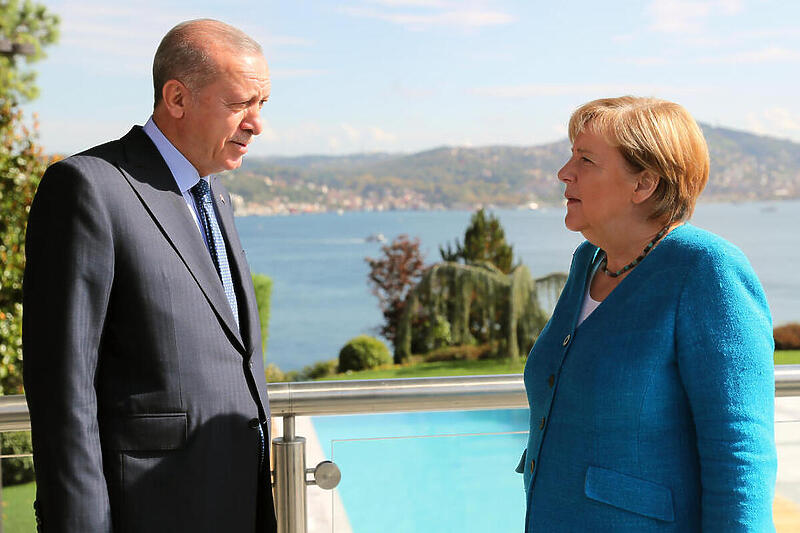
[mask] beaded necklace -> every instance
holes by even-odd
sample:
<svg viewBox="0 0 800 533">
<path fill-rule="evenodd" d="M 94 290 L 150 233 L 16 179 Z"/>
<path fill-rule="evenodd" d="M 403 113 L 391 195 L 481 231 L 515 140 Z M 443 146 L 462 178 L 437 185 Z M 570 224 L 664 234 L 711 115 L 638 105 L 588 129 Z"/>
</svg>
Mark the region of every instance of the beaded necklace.
<svg viewBox="0 0 800 533">
<path fill-rule="evenodd" d="M 669 223 L 650 241 L 639 256 L 634 260 L 615 272 L 611 272 L 607 270 L 607 254 L 603 259 L 600 267 L 603 273 L 610 277 L 615 278 L 632 269 L 640 263 L 666 233 L 669 227 Z"/>
</svg>

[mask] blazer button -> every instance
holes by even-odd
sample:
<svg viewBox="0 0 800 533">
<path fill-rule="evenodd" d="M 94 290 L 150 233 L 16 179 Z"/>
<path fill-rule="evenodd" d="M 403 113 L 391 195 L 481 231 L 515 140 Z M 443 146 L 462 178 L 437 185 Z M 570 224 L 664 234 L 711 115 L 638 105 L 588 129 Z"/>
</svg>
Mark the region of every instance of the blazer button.
<svg viewBox="0 0 800 533">
<path fill-rule="evenodd" d="M 565 347 L 569 344 L 571 336 L 569 333 L 564 339 L 562 343 L 563 346 Z"/>
<path fill-rule="evenodd" d="M 542 417 L 540 421 L 540 430 L 543 430 L 545 425 L 546 417 Z"/>
<path fill-rule="evenodd" d="M 252 418 L 248 423 L 248 427 L 251 429 L 257 429 L 259 425 L 259 421 L 258 418 Z"/>
</svg>

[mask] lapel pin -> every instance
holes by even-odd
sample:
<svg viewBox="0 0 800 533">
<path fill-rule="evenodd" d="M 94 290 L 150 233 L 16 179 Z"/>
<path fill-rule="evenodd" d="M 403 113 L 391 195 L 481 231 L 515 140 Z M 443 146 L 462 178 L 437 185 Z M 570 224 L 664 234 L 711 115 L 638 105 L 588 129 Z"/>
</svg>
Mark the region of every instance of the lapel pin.
<svg viewBox="0 0 800 533">
<path fill-rule="evenodd" d="M 225 204 L 225 200 L 222 194 L 220 192 L 220 199 L 223 204 Z"/>
</svg>

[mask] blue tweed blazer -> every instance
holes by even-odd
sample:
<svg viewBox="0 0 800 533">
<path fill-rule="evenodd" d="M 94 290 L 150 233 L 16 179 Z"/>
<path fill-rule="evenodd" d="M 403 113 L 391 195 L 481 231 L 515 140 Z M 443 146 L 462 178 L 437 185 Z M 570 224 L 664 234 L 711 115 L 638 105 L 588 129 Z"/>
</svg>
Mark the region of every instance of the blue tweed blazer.
<svg viewBox="0 0 800 533">
<path fill-rule="evenodd" d="M 523 473 L 527 506 L 525 532 L 774 532 L 771 509 L 775 479 L 773 340 L 771 318 L 762 287 L 741 250 L 712 233 L 684 224 L 668 234 L 580 326 L 576 325 L 592 265 L 602 258 L 596 247 L 585 241 L 575 252 L 569 276 L 553 314 L 527 359 L 524 376 L 530 410 L 530 436 L 517 471 Z"/>
</svg>

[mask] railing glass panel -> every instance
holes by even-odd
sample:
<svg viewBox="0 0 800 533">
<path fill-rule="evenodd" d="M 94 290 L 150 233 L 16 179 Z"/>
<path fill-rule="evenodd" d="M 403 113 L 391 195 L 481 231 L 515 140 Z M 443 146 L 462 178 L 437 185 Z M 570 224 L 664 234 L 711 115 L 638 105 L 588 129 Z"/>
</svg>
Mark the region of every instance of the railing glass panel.
<svg viewBox="0 0 800 533">
<path fill-rule="evenodd" d="M 0 434 L 0 442 L 2 442 L 2 458 L 0 464 L 2 471 L 2 511 L 3 533 L 29 533 L 36 530 L 33 509 L 33 502 L 35 494 L 35 484 L 32 479 L 29 432 L 10 432 Z"/>
<path fill-rule="evenodd" d="M 776 397 L 775 433 L 778 458 L 778 469 L 774 507 L 774 516 L 777 533 L 787 533 L 800 531 L 800 397 Z"/>
<path fill-rule="evenodd" d="M 522 476 L 515 472 L 517 461 L 527 440 L 527 410 L 497 410 L 493 411 L 462 411 L 328 417 L 314 417 L 314 427 L 325 456 L 332 459 L 342 469 L 342 480 L 330 499 L 331 529 L 337 533 L 368 531 L 415 532 L 424 531 L 452 531 L 473 532 L 522 530 L 524 521 L 524 501 Z M 315 516 L 314 501 L 309 493 L 309 532 Z"/>
</svg>

